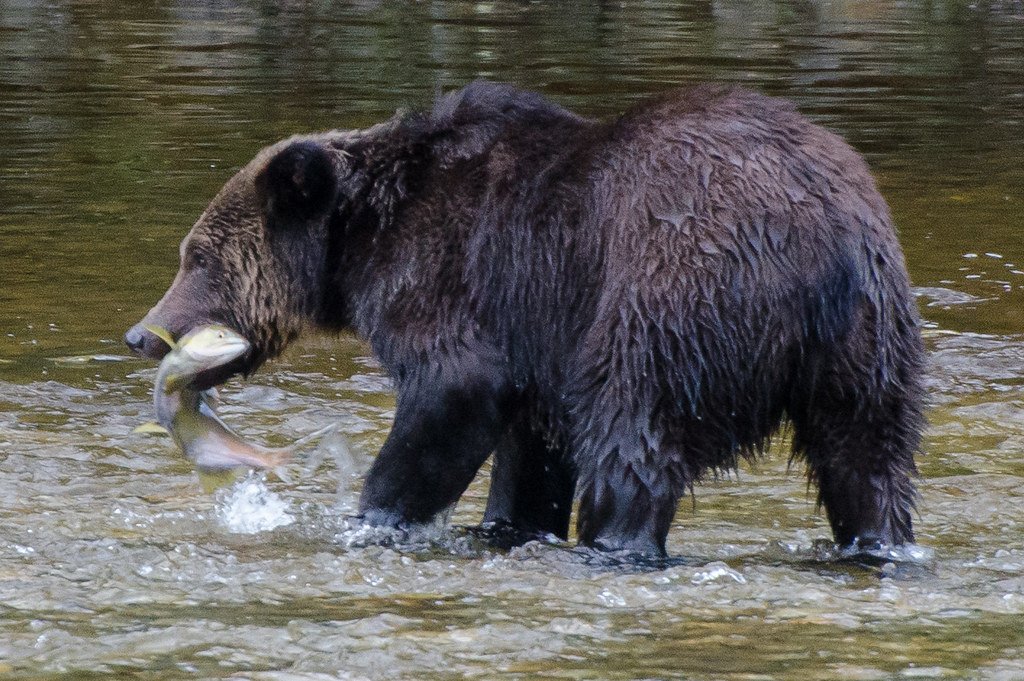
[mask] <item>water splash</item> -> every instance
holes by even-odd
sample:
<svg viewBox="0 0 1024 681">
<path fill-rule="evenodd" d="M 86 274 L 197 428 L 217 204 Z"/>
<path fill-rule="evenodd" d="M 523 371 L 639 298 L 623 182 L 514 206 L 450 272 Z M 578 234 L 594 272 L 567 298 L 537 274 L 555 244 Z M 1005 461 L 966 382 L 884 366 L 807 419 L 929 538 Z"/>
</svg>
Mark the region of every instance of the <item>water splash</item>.
<svg viewBox="0 0 1024 681">
<path fill-rule="evenodd" d="M 429 522 L 404 524 L 400 527 L 366 525 L 361 518 L 353 516 L 344 519 L 343 528 L 335 537 L 335 541 L 348 549 L 376 546 L 397 547 L 406 551 L 419 551 L 434 550 L 451 551 L 455 550 L 454 537 L 449 522 L 454 504 Z"/>
<path fill-rule="evenodd" d="M 706 565 L 703 570 L 697 571 L 691 578 L 691 583 L 695 585 L 700 585 L 725 579 L 730 579 L 739 584 L 744 584 L 748 581 L 741 573 L 728 566 L 725 562 L 715 561 Z"/>
<path fill-rule="evenodd" d="M 219 521 L 232 533 L 251 534 L 268 531 L 292 524 L 296 518 L 290 513 L 290 504 L 266 487 L 264 475 L 258 474 L 251 474 L 230 487 L 222 490 L 216 494 L 216 510 Z"/>
<path fill-rule="evenodd" d="M 767 558 L 790 562 L 838 563 L 843 561 L 852 562 L 861 562 L 881 565 L 891 563 L 927 567 L 933 564 L 936 558 L 934 548 L 917 544 L 909 544 L 894 546 L 883 544 L 873 548 L 855 548 L 851 547 L 841 548 L 830 540 L 821 538 L 813 541 L 809 546 L 795 542 L 773 542 L 765 547 L 764 554 Z"/>
<path fill-rule="evenodd" d="M 916 565 L 929 565 L 934 561 L 935 553 L 932 548 L 915 544 L 906 544 L 897 546 L 881 545 L 875 548 L 864 550 L 860 550 L 848 548 L 840 552 L 841 558 L 864 556 L 884 563 L 904 563 Z"/>
<path fill-rule="evenodd" d="M 350 440 L 339 431 L 333 431 L 322 440 L 317 452 L 322 457 L 329 456 L 335 465 L 338 482 L 335 503 L 337 511 L 344 515 L 355 513 L 358 505 L 358 497 L 352 487 L 353 477 L 357 472 L 357 465 Z"/>
</svg>

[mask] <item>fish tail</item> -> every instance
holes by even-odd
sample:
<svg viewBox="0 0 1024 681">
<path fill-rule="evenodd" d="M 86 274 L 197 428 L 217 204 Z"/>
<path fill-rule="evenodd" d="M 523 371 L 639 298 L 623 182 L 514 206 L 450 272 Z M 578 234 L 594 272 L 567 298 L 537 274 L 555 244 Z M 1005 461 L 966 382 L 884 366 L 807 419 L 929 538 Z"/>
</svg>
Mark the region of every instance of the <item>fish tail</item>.
<svg viewBox="0 0 1024 681">
<path fill-rule="evenodd" d="M 336 429 L 336 424 L 330 424 L 298 439 L 288 448 L 291 450 L 295 450 L 304 446 L 330 432 Z"/>
</svg>

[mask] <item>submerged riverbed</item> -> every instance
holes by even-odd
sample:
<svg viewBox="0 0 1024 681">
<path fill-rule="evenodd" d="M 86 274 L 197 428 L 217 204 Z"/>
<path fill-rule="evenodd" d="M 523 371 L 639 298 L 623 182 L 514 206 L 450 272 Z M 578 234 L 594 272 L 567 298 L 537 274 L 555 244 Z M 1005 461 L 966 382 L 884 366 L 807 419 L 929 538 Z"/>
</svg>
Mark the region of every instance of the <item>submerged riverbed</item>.
<svg viewBox="0 0 1024 681">
<path fill-rule="evenodd" d="M 274 5 L 169 3 L 165 6 L 19 2 L 5 4 L 0 27 L 0 678 L 89 678 L 117 674 L 132 678 L 383 679 L 405 678 L 756 679 L 1024 678 L 1024 239 L 1024 9 L 1018 4 L 765 3 L 716 2 L 559 5 L 450 2 Z M 704 79 L 737 82 L 793 99 L 808 115 L 844 135 L 867 156 L 896 218 L 927 328 L 930 406 L 916 523 L 922 556 L 895 571 L 830 561 L 829 531 L 798 466 L 788 470 L 784 437 L 763 462 L 701 485 L 681 505 L 668 541 L 674 563 L 652 571 L 614 565 L 568 546 L 534 544 L 505 553 L 487 547 L 457 526 L 478 523 L 486 497 L 486 474 L 478 478 L 444 527 L 408 548 L 367 545 L 343 523 L 357 500 L 361 477 L 388 432 L 395 404 L 387 380 L 358 339 L 309 339 L 252 378 L 225 386 L 221 413 L 247 437 L 280 446 L 331 422 L 339 432 L 278 476 L 252 476 L 211 494 L 166 439 L 131 432 L 150 416 L 154 365 L 129 357 L 119 338 L 163 292 L 177 268 L 177 243 L 223 182 L 265 144 L 295 132 L 367 125 L 478 76 L 510 81 L 544 93 L 586 115 L 611 116 L 645 94 Z"/>
</svg>

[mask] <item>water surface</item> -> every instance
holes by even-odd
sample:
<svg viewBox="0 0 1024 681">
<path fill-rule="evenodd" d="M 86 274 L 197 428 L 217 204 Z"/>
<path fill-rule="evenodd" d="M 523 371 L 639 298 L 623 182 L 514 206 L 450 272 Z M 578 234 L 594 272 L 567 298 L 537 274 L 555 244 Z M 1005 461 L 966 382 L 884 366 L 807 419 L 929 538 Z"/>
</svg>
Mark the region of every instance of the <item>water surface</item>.
<svg viewBox="0 0 1024 681">
<path fill-rule="evenodd" d="M 122 3 L 20 1 L 0 4 L 0 676 L 29 679 L 123 675 L 137 678 L 384 679 L 404 678 L 757 679 L 1024 678 L 1024 241 L 1019 237 L 1024 206 L 1024 10 L 1019 3 L 730 2 L 560 3 Z M 394 403 L 386 378 L 357 339 L 310 339 L 250 380 L 224 389 L 222 413 L 249 437 L 280 445 L 333 421 L 351 443 L 351 453 L 335 440 L 289 471 L 288 480 L 254 478 L 211 495 L 166 440 L 130 432 L 149 417 L 153 366 L 126 356 L 119 337 L 163 292 L 176 270 L 176 244 L 222 183 L 263 145 L 295 132 L 367 125 L 477 77 L 508 80 L 540 91 L 588 116 L 611 116 L 643 96 L 674 85 L 712 80 L 740 83 L 794 100 L 809 116 L 846 136 L 868 158 L 896 217 L 927 327 L 931 424 L 920 463 L 919 541 L 933 556 L 896 572 L 827 561 L 828 530 L 798 469 L 788 470 L 783 441 L 765 461 L 704 485 L 681 504 L 668 544 L 678 564 L 654 571 L 615 569 L 563 546 L 532 545 L 506 553 L 490 549 L 461 532 L 443 532 L 418 549 L 359 545 L 341 523 L 358 498 L 359 480 L 389 430 Z M 452 514 L 456 525 L 478 522 L 487 494 L 481 477 Z"/>
</svg>

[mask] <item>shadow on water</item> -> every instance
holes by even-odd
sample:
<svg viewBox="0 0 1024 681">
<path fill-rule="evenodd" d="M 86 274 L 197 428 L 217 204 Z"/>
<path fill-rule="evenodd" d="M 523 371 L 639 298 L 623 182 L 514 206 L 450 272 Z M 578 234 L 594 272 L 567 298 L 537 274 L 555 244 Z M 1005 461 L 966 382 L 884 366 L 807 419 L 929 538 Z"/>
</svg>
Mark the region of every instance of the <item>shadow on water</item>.
<svg viewBox="0 0 1024 681">
<path fill-rule="evenodd" d="M 1024 10 L 1019 3 L 723 2 L 567 3 L 83 3 L 16 0 L 0 13 L 0 676 L 13 679 L 108 678 L 391 679 L 395 678 L 814 679 L 965 678 L 1003 680 L 1024 677 L 1024 265 L 1019 216 L 1024 212 Z M 921 560 L 843 560 L 826 539 L 831 535 L 800 472 L 787 470 L 785 448 L 696 489 L 695 503 L 680 505 L 665 561 L 622 560 L 555 542 L 508 548 L 464 529 L 480 522 L 486 499 L 485 470 L 431 542 L 399 548 L 349 541 L 343 517 L 354 512 L 362 475 L 387 433 L 395 407 L 388 380 L 356 338 L 310 339 L 251 380 L 225 387 L 221 413 L 248 438 L 281 446 L 332 421 L 353 444 L 349 460 L 315 450 L 289 470 L 288 480 L 252 477 L 210 495 L 166 440 L 131 433 L 149 414 L 154 367 L 126 356 L 119 338 L 161 295 L 177 268 L 177 242 L 226 179 L 263 145 L 296 132 L 364 126 L 477 77 L 514 81 L 589 116 L 611 116 L 653 91 L 708 79 L 739 83 L 793 99 L 806 114 L 847 137 L 867 157 L 896 218 L 926 326 L 930 427 L 922 456 L 917 541 L 933 554 Z"/>
</svg>

